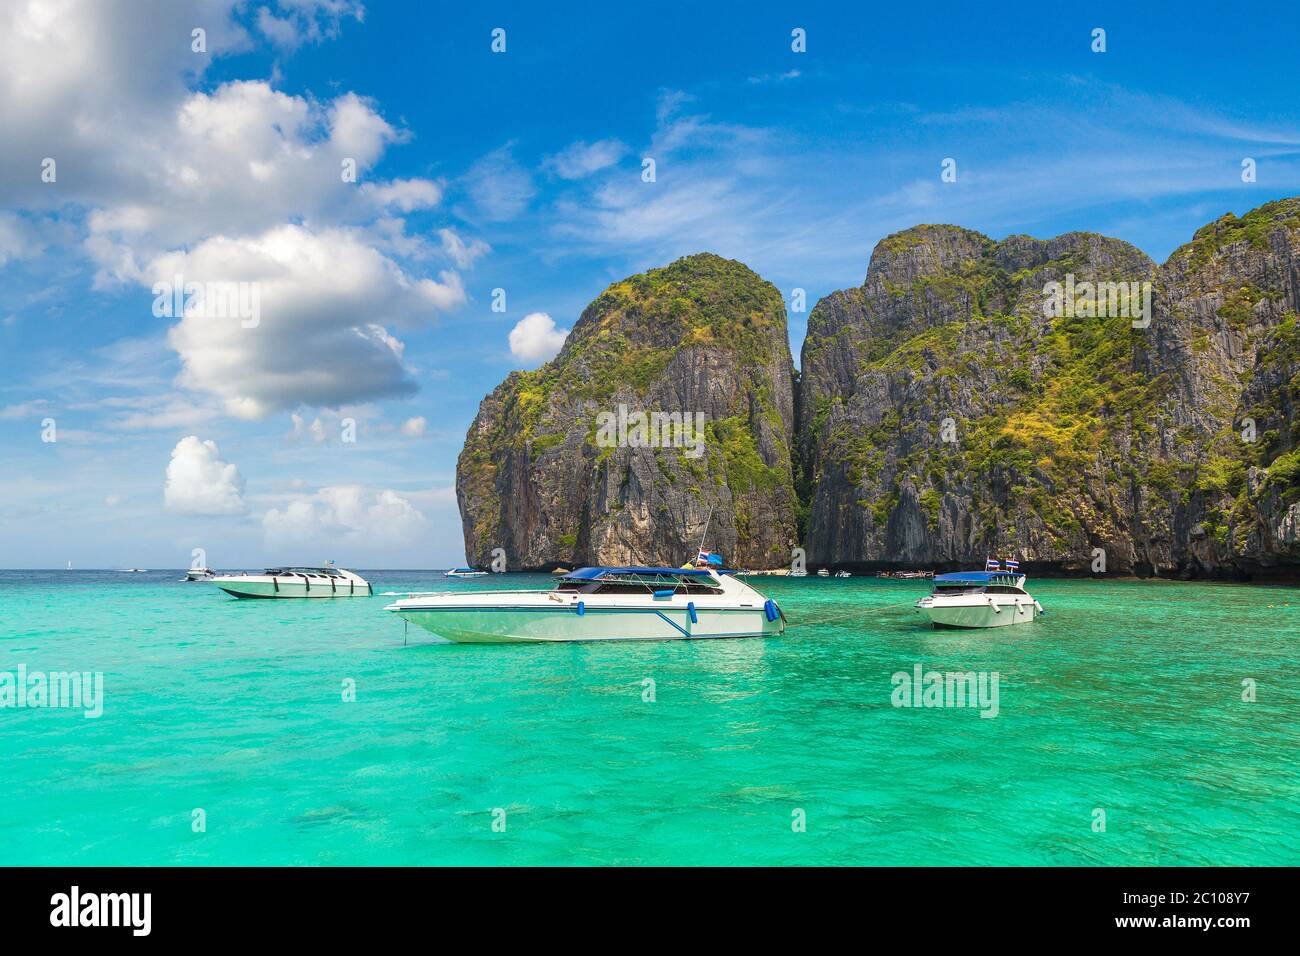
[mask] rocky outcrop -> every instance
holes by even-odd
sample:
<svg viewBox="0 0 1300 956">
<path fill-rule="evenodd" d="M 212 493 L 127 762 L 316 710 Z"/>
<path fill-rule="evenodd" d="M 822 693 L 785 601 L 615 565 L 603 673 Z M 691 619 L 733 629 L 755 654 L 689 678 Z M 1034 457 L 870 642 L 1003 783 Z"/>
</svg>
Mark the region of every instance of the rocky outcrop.
<svg viewBox="0 0 1300 956">
<path fill-rule="evenodd" d="M 557 358 L 534 372 L 514 372 L 482 402 L 458 462 L 457 491 L 469 560 L 487 567 L 500 548 L 510 569 L 597 564 L 679 563 L 694 556 L 709 521 L 707 543 L 742 565 L 764 566 L 785 564 L 796 541 L 796 508 L 791 455 L 794 373 L 781 294 L 742 264 L 703 253 L 613 284 L 582 313 Z"/>
<path fill-rule="evenodd" d="M 808 559 L 825 564 L 968 566 L 991 554 L 1016 554 L 1037 570 L 1088 571 L 1102 554 L 1109 572 L 1235 575 L 1300 564 L 1296 538 L 1297 295 L 1300 290 L 1300 200 L 1286 200 L 1207 226 L 1159 268 L 1137 249 L 1118 240 L 1077 232 L 1046 241 L 1014 236 L 1000 242 L 951 226 L 922 226 L 888 237 L 875 249 L 863 287 L 829 295 L 813 309 L 803 350 L 799 430 L 800 488 L 808 500 Z M 1115 296 L 1113 283 L 1151 283 L 1150 309 Z M 1048 306 L 1050 282 L 1075 291 L 1064 314 Z"/>
<path fill-rule="evenodd" d="M 536 372 L 515 372 L 482 403 L 459 461 L 457 487 L 469 560 L 486 565 L 499 547 L 512 568 L 584 563 L 675 562 L 693 553 L 711 510 L 709 542 L 742 566 L 780 566 L 800 544 L 813 565 L 946 568 L 978 565 L 986 555 L 1017 555 L 1033 571 L 1088 572 L 1104 560 L 1108 573 L 1226 576 L 1300 575 L 1300 199 L 1286 199 L 1208 224 L 1161 266 L 1124 241 L 1082 232 L 1045 240 L 1016 235 L 1000 241 L 952 225 L 920 225 L 879 242 L 862 286 L 824 297 L 810 315 L 796 391 L 779 292 L 739 263 L 701 254 L 614 284 L 584 312 L 558 357 Z M 700 456 L 678 443 L 602 440 L 599 420 L 651 411 L 702 415 Z"/>
</svg>

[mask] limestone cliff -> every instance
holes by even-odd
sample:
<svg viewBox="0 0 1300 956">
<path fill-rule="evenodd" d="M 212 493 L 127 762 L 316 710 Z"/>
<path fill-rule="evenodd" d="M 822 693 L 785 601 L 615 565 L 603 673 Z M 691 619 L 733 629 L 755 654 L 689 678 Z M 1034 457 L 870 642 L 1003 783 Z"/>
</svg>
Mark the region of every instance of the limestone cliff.
<svg viewBox="0 0 1300 956">
<path fill-rule="evenodd" d="M 997 240 L 953 225 L 918 225 L 878 243 L 862 286 L 827 295 L 810 314 L 797 384 L 788 349 L 784 307 L 779 292 L 740 263 L 700 254 L 614 284 L 586 309 L 558 357 L 537 371 L 512 373 L 481 405 L 458 465 L 457 488 L 469 559 L 485 566 L 500 547 L 512 569 L 596 563 L 677 562 L 692 554 L 712 508 L 709 542 L 741 566 L 783 566 L 800 544 L 814 567 L 977 567 L 986 555 L 1017 555 L 1031 571 L 1088 572 L 1103 555 L 1109 573 L 1229 576 L 1300 575 L 1300 199 L 1286 199 L 1208 224 L 1160 266 L 1127 242 L 1088 233 Z M 699 444 L 651 440 L 623 426 L 638 413 L 700 417 Z M 617 442 L 600 430 L 612 415 L 619 421 Z"/>
<path fill-rule="evenodd" d="M 557 357 L 537 371 L 513 373 L 482 403 L 458 462 L 457 491 L 469 561 L 487 567 L 494 549 L 501 548 L 511 569 L 599 563 L 679 563 L 694 556 L 711 510 L 707 543 L 740 565 L 765 566 L 786 564 L 796 538 L 796 509 L 791 458 L 794 375 L 781 293 L 742 264 L 703 253 L 613 284 L 585 309 Z"/>
<path fill-rule="evenodd" d="M 979 564 L 986 554 L 1015 554 L 1039 570 L 1087 571 L 1102 550 L 1110 572 L 1236 575 L 1300 562 L 1296 477 L 1297 301 L 1300 283 L 1300 200 L 1286 200 L 1207 226 L 1159 268 L 1137 249 L 1118 240 L 1077 232 L 1046 241 L 1014 236 L 1000 242 L 950 226 L 917 226 L 879 243 L 862 287 L 830 295 L 814 308 L 803 350 L 799 431 L 800 487 L 809 501 L 807 536 L 810 561 L 818 563 L 947 566 Z M 1096 283 L 1151 282 L 1149 324 L 1139 308 L 1117 309 Z M 1078 290 L 1068 314 L 1052 314 L 1044 291 L 1053 282 Z"/>
</svg>

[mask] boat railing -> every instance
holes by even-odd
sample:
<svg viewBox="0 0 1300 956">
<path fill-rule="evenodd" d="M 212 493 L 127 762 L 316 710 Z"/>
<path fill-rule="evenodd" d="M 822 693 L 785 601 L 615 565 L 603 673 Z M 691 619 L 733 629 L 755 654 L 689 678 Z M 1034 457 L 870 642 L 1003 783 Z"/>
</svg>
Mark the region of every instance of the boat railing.
<svg viewBox="0 0 1300 956">
<path fill-rule="evenodd" d="M 473 596 L 499 594 L 545 594 L 552 593 L 552 589 L 528 589 L 514 588 L 512 589 L 478 589 L 463 591 L 443 591 L 445 590 L 414 592 L 383 592 L 384 596 L 434 597 L 438 596 L 469 595 Z"/>
</svg>

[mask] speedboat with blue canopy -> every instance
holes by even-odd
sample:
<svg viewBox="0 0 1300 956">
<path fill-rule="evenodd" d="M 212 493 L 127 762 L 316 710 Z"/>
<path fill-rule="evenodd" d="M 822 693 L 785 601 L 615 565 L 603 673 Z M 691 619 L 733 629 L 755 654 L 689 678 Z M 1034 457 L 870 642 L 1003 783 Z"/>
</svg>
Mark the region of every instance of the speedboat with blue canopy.
<svg viewBox="0 0 1300 956">
<path fill-rule="evenodd" d="M 486 576 L 489 572 L 469 567 L 458 567 L 447 570 L 443 576 L 448 577 L 465 578 Z"/>
<path fill-rule="evenodd" d="M 994 570 L 958 572 L 934 575 L 932 593 L 916 601 L 915 608 L 929 619 L 934 627 L 969 628 L 987 628 L 1032 622 L 1043 613 L 1042 606 L 1025 589 L 1026 576 L 1015 570 Z"/>
<path fill-rule="evenodd" d="M 784 632 L 785 619 L 776 603 L 730 573 L 712 565 L 704 567 L 585 567 L 562 575 L 550 591 L 514 590 L 424 594 L 397 601 L 385 609 L 447 640 L 460 643 L 533 643 L 618 640 L 663 640 L 776 636 Z"/>
</svg>

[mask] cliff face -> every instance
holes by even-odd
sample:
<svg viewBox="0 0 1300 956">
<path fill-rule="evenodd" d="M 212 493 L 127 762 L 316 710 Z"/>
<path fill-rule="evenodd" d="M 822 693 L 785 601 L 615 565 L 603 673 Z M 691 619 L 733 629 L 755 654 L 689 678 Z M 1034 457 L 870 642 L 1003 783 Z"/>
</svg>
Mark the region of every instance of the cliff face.
<svg viewBox="0 0 1300 956">
<path fill-rule="evenodd" d="M 887 238 L 875 249 L 863 287 L 832 294 L 814 308 L 803 350 L 799 434 L 802 491 L 809 501 L 807 547 L 812 563 L 972 565 L 988 554 L 1014 554 L 1041 568 L 1087 571 L 1101 549 L 1109 572 L 1236 574 L 1300 561 L 1297 474 L 1297 295 L 1300 290 L 1300 200 L 1287 200 L 1206 226 L 1159 269 L 1136 248 L 1117 240 L 1075 232 L 1046 242 L 1016 235 L 1001 242 L 951 226 L 921 226 Z M 1089 283 L 1152 282 L 1148 324 L 1140 299 L 1125 309 Z M 1075 292 L 1064 315 L 1045 308 L 1044 289 L 1054 282 Z"/>
<path fill-rule="evenodd" d="M 482 404 L 459 461 L 457 487 L 469 559 L 484 566 L 501 547 L 511 568 L 596 563 L 677 562 L 692 555 L 712 507 L 708 542 L 740 566 L 783 566 L 801 543 L 812 565 L 953 567 L 979 565 L 986 554 L 1018 556 L 1030 569 L 1087 572 L 1103 555 L 1107 572 L 1229 576 L 1300 572 L 1300 199 L 1287 199 L 1206 225 L 1160 267 L 1127 242 L 1079 232 L 1044 241 L 1015 235 L 1000 242 L 954 226 L 919 226 L 886 238 L 874 249 L 864 285 L 823 298 L 809 317 L 796 405 L 781 294 L 741 264 L 702 254 L 614 284 L 586 309 L 557 359 L 535 372 L 514 372 Z M 702 445 L 601 440 L 601 415 L 616 416 L 641 412 L 700 414 Z M 1062 292 L 1048 308 L 1046 288 Z"/>
<path fill-rule="evenodd" d="M 796 536 L 791 444 L 793 433 L 793 370 L 781 293 L 740 263 L 704 253 L 613 284 L 584 311 L 556 359 L 534 372 L 514 372 L 482 402 L 457 465 L 457 492 L 469 561 L 487 567 L 496 548 L 503 549 L 510 569 L 589 564 L 679 563 L 694 556 L 711 510 L 707 543 L 740 565 L 773 566 L 788 563 Z"/>
</svg>

